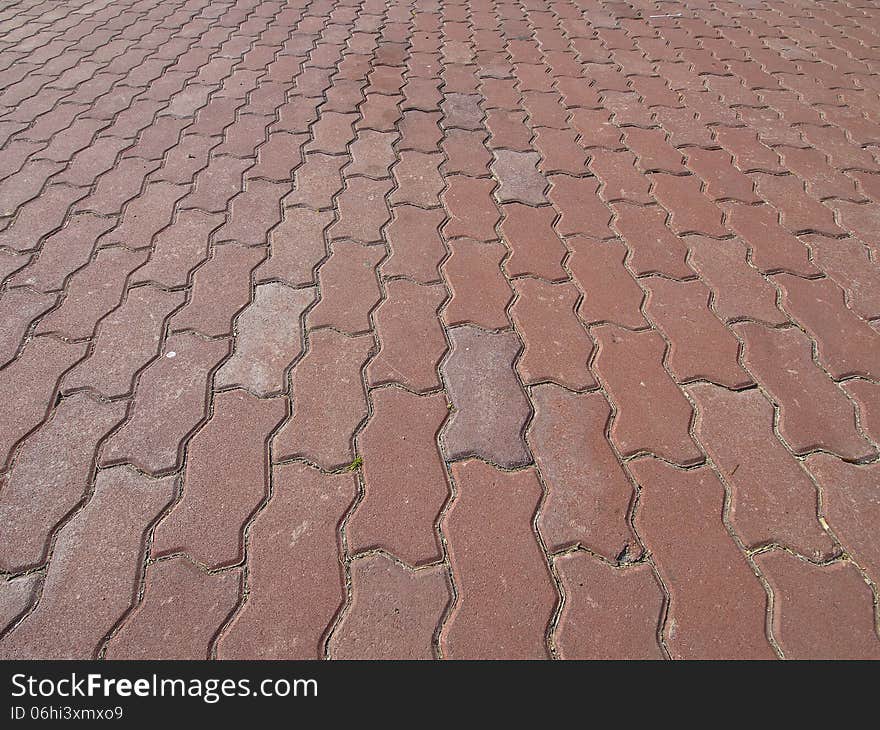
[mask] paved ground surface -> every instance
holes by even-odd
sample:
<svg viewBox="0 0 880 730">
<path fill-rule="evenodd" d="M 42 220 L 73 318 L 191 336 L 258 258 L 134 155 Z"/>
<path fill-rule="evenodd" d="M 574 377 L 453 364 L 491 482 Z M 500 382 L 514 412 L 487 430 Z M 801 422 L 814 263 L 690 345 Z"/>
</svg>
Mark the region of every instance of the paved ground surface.
<svg viewBox="0 0 880 730">
<path fill-rule="evenodd" d="M 877 586 L 880 579 L 880 272 L 880 12 L 871 2 L 706 2 L 261 0 L 0 0 L 0 624 L 2 657 L 878 657 Z"/>
</svg>

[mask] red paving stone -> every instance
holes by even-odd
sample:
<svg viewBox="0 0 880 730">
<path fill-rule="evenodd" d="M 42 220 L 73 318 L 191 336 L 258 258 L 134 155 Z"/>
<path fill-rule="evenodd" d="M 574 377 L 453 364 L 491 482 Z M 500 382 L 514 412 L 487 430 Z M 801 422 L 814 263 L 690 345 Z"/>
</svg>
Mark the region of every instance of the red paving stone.
<svg viewBox="0 0 880 730">
<path fill-rule="evenodd" d="M 878 658 L 880 427 L 880 98 L 875 80 L 880 12 L 854 0 L 699 3 L 491 0 L 122 0 L 112 3 L 2 0 L 0 53 L 0 506 L 0 658 Z"/>
</svg>

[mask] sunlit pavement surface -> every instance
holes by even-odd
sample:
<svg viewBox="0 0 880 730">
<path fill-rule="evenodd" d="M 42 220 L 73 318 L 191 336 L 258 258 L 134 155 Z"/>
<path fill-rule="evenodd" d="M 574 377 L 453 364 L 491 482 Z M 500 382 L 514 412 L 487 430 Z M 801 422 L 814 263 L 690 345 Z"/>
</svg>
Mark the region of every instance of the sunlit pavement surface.
<svg viewBox="0 0 880 730">
<path fill-rule="evenodd" d="M 268 0 L 0 0 L 0 656 L 7 658 L 409 658 L 738 658 L 879 657 L 877 587 L 880 577 L 880 9 L 870 1 L 707 2 Z"/>
</svg>

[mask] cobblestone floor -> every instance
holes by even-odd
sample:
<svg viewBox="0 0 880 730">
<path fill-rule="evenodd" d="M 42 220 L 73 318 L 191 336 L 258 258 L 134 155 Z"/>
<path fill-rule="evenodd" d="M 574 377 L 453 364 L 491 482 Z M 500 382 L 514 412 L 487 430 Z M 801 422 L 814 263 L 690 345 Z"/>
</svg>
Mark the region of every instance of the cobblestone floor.
<svg viewBox="0 0 880 730">
<path fill-rule="evenodd" d="M 877 587 L 880 580 L 880 8 L 864 0 L 605 2 L 593 0 L 0 0 L 0 657 L 339 657 L 670 658 L 879 657 Z"/>
</svg>

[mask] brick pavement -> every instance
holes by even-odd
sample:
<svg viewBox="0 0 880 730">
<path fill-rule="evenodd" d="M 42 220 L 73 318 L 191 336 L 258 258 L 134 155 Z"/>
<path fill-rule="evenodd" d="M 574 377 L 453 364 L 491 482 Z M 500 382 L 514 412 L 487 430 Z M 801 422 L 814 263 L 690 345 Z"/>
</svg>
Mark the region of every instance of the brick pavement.
<svg viewBox="0 0 880 730">
<path fill-rule="evenodd" d="M 352 657 L 667 658 L 879 657 L 880 501 L 880 11 L 866 0 L 669 1 L 521 0 L 0 0 L 0 657 Z"/>
</svg>

